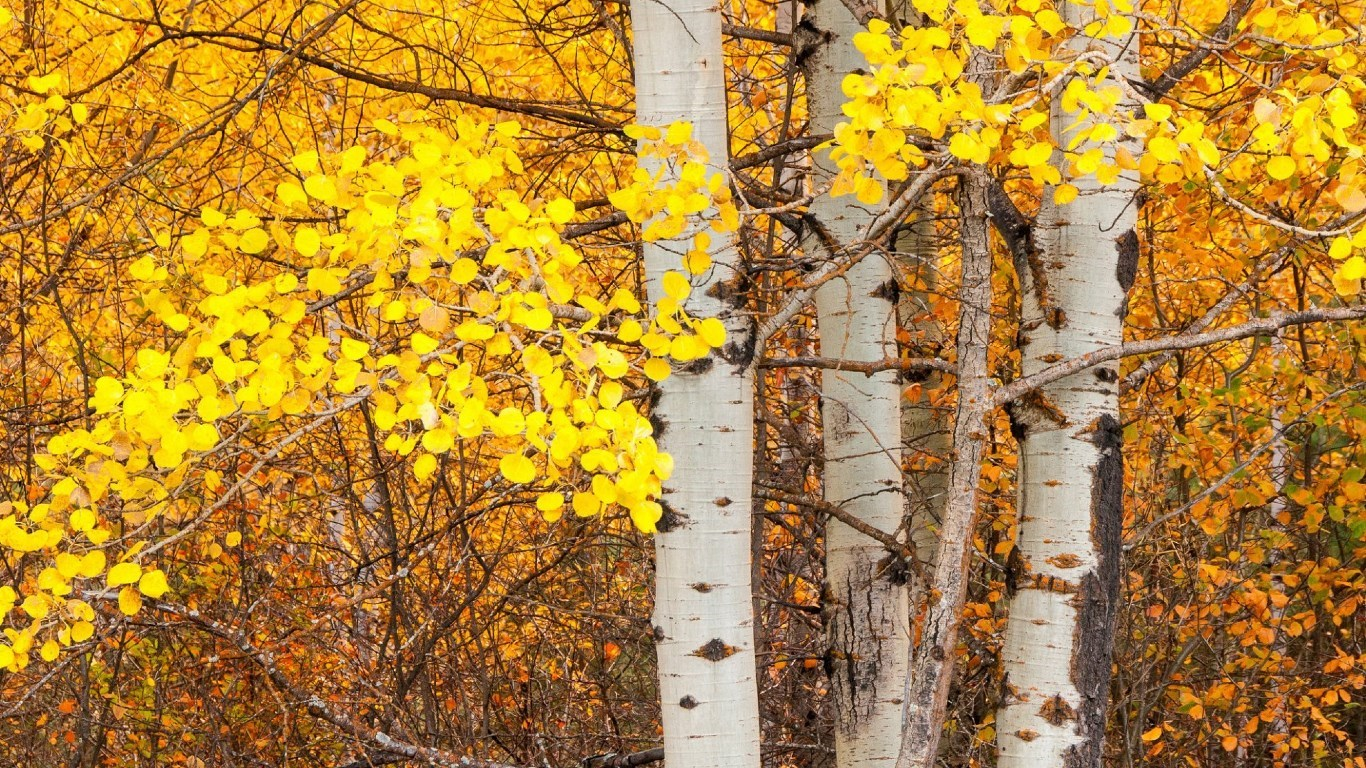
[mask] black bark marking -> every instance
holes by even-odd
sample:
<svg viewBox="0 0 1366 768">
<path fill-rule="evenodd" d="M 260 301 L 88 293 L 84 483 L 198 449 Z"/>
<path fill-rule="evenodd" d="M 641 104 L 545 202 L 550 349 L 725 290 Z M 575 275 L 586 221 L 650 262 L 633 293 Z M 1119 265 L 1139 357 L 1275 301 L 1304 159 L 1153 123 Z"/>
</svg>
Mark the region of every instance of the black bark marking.
<svg viewBox="0 0 1366 768">
<path fill-rule="evenodd" d="M 812 22 L 809 15 L 803 17 L 796 26 L 793 35 L 794 46 L 793 65 L 798 69 L 804 69 L 808 64 L 808 60 L 825 45 L 829 43 L 835 36 L 830 31 L 818 29 Z"/>
<path fill-rule="evenodd" d="M 1049 423 L 1059 428 L 1068 425 L 1066 417 L 1059 408 L 1038 391 L 1034 390 L 1009 403 L 1005 407 L 1009 419 L 1011 432 L 1017 441 L 1022 440 L 1037 429 Z"/>
<path fill-rule="evenodd" d="M 698 358 L 680 366 L 679 370 L 686 373 L 699 375 L 708 372 L 714 365 L 714 359 L 709 355 L 704 357 Z"/>
<path fill-rule="evenodd" d="M 1140 253 L 1138 237 L 1134 229 L 1128 229 L 1116 239 L 1116 248 L 1118 257 L 1116 268 L 1116 277 L 1123 291 L 1127 294 L 1134 284 L 1137 272 L 1137 266 Z"/>
<path fill-rule="evenodd" d="M 1118 381 L 1118 373 L 1111 367 L 1107 365 L 1102 365 L 1093 369 L 1093 373 L 1098 380 L 1105 383 L 1113 383 Z"/>
<path fill-rule="evenodd" d="M 1101 455 L 1094 472 L 1091 508 L 1091 536 L 1098 560 L 1096 568 L 1080 580 L 1080 592 L 1074 601 L 1078 616 L 1072 660 L 1071 679 L 1081 697 L 1077 726 L 1080 743 L 1068 749 L 1064 756 L 1063 768 L 1101 768 L 1111 674 L 1114 627 L 1120 593 L 1120 570 L 1123 487 L 1122 429 L 1117 419 L 1107 414 L 1098 419 L 1092 438 Z"/>
<path fill-rule="evenodd" d="M 1072 720 L 1077 720 L 1077 714 L 1073 707 L 1069 704 L 1059 695 L 1055 695 L 1044 702 L 1038 713 L 1045 721 L 1056 727 Z"/>
<path fill-rule="evenodd" d="M 714 638 L 703 645 L 690 654 L 713 662 L 718 662 L 739 652 L 739 648 L 727 644 L 718 638 Z"/>
<path fill-rule="evenodd" d="M 704 582 L 698 582 L 688 585 L 694 590 L 700 593 L 709 593 L 713 588 L 711 584 Z"/>
<path fill-rule="evenodd" d="M 881 578 L 885 578 L 891 584 L 900 586 L 908 583 L 912 569 L 905 557 L 894 553 L 890 553 L 877 563 L 878 574 Z"/>
<path fill-rule="evenodd" d="M 738 336 L 727 341 L 718 353 L 722 358 L 733 365 L 738 373 L 749 367 L 755 355 L 758 329 L 756 320 L 749 318 L 749 327 L 741 334 L 730 334 L 731 337 Z"/>
<path fill-rule="evenodd" d="M 665 499 L 661 498 L 656 501 L 661 505 L 662 513 L 660 520 L 656 523 L 657 532 L 664 533 L 674 530 L 682 525 L 687 521 L 688 517 L 676 511 L 672 507 Z"/>
<path fill-rule="evenodd" d="M 679 706 L 684 709 L 689 710 L 696 708 L 700 703 L 691 695 L 686 695 L 680 699 Z"/>
<path fill-rule="evenodd" d="M 752 286 L 752 281 L 745 273 L 737 273 L 733 278 L 716 282 L 706 291 L 707 295 L 716 299 L 726 306 L 737 309 L 743 307 Z"/>
<path fill-rule="evenodd" d="M 662 626 L 656 625 L 652 629 L 652 636 L 655 642 L 662 642 L 666 637 L 665 632 Z"/>
<path fill-rule="evenodd" d="M 884 299 L 895 305 L 899 302 L 900 292 L 899 287 L 894 279 L 890 279 L 880 285 L 870 293 L 870 297 Z"/>
</svg>

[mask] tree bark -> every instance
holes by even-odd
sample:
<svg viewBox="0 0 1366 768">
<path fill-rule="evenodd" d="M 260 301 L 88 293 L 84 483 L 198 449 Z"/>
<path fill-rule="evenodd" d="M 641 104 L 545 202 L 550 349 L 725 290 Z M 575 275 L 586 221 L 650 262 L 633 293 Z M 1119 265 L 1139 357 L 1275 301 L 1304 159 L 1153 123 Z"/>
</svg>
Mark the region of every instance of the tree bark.
<svg viewBox="0 0 1366 768">
<path fill-rule="evenodd" d="M 898 750 L 910 640 L 906 592 L 906 564 L 882 543 L 835 519 L 830 519 L 825 534 L 827 662 L 835 708 L 836 765 L 840 768 L 867 768 L 891 765 Z M 899 531 L 903 517 L 899 374 L 894 369 L 865 373 L 830 369 L 822 373 L 822 412 L 826 500 L 866 525 L 891 535 Z M 874 252 L 819 289 L 815 298 L 822 356 L 864 362 L 896 358 L 896 277 L 888 259 Z M 842 78 L 867 64 L 851 40 L 863 27 L 840 0 L 818 0 L 808 5 L 797 39 L 801 41 L 812 132 L 830 133 L 842 118 Z M 860 246 L 860 233 L 882 206 L 865 206 L 851 197 L 818 196 L 807 212 L 843 250 Z M 803 242 L 808 253 L 841 259 L 843 252 L 831 253 L 820 237 L 810 233 Z M 838 171 L 823 153 L 815 158 L 815 180 L 822 184 Z"/>
<path fill-rule="evenodd" d="M 1099 768 L 1103 757 L 1115 615 L 1119 592 L 1123 485 L 1118 365 L 1111 361 L 1050 383 L 1008 405 L 1013 431 L 1020 443 L 1018 533 L 1007 578 L 1011 600 L 1002 656 L 1005 672 L 1004 695 L 997 719 L 1000 768 Z M 1033 374 L 1058 361 L 1121 344 L 1127 291 L 1134 278 L 1139 246 L 1135 229 L 1137 180 L 1131 177 L 1105 187 L 1091 178 L 1073 181 L 1082 190 L 1076 202 L 1059 208 L 1046 196 L 1035 225 L 1033 262 L 1018 269 L 1022 288 L 1020 343 L 1023 377 Z M 1138 79 L 1137 38 L 1118 40 L 1078 35 L 1067 44 L 1075 52 L 1103 50 L 1114 58 L 1109 77 L 1118 82 Z M 1074 118 L 1054 103 L 1051 121 L 1055 144 L 1067 145 L 1064 129 Z M 1066 20 L 1080 30 L 1090 19 L 1091 11 L 1071 2 L 1059 6 Z M 1099 146 L 1113 162 L 1117 145 Z M 1136 156 L 1141 148 L 1130 143 L 1127 149 Z"/>
<path fill-rule="evenodd" d="M 652 416 L 661 449 L 671 454 L 676 465 L 660 499 L 665 512 L 656 538 L 656 605 L 653 621 L 658 659 L 664 748 L 670 768 L 758 768 L 760 738 L 751 592 L 752 398 L 753 321 L 735 297 L 742 272 L 733 238 L 714 236 L 713 269 L 693 279 L 694 289 L 685 307 L 695 318 L 718 317 L 727 327 L 727 343 L 708 357 L 682 367 L 660 385 Z M 723 172 L 728 158 L 722 27 L 720 8 L 707 0 L 632 0 L 638 123 L 663 126 L 675 121 L 691 121 L 694 138 L 706 148 L 712 172 Z M 643 247 L 648 289 L 652 302 L 664 296 L 659 283 L 665 271 L 681 269 L 680 255 L 690 248 L 691 231 L 673 241 L 648 242 Z"/>
<path fill-rule="evenodd" d="M 907 687 L 906 716 L 896 768 L 929 768 L 935 764 L 953 670 L 959 618 L 966 591 L 984 436 L 984 416 L 992 410 L 987 365 L 987 351 L 990 341 L 992 296 L 987 194 L 987 181 L 980 172 L 968 171 L 960 176 L 959 205 L 961 212 L 962 261 L 959 298 L 959 326 L 957 340 L 958 389 L 953 432 L 953 457 L 945 500 L 935 563 L 928 582 L 927 601 L 919 640 L 912 654 Z"/>
</svg>

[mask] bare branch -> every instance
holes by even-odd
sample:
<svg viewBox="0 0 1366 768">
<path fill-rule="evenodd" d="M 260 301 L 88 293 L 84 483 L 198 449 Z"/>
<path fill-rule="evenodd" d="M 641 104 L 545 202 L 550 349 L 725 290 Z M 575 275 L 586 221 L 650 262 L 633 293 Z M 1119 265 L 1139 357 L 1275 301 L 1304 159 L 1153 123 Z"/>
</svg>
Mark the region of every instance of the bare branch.
<svg viewBox="0 0 1366 768">
<path fill-rule="evenodd" d="M 1127 357 L 1171 350 L 1190 349 L 1272 333 L 1279 329 L 1296 325 L 1366 319 L 1366 305 L 1360 306 L 1315 309 L 1296 312 L 1277 312 L 1265 317 L 1203 333 L 1185 334 L 1155 339 L 1131 342 L 1105 348 L 1059 363 L 1030 376 L 1024 377 L 997 389 L 992 398 L 992 406 L 1004 405 L 1040 387 L 1105 362 Z"/>
</svg>

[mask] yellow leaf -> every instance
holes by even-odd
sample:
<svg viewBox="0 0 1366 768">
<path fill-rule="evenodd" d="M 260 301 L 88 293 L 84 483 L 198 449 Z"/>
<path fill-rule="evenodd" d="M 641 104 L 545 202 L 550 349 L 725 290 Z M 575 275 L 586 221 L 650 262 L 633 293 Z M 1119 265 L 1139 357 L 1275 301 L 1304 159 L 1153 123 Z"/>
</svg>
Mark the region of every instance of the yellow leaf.
<svg viewBox="0 0 1366 768">
<path fill-rule="evenodd" d="M 438 340 L 422 332 L 415 332 L 411 340 L 411 344 L 413 351 L 420 355 L 425 355 L 435 350 L 440 345 Z"/>
<path fill-rule="evenodd" d="M 52 662 L 57 658 L 60 652 L 60 647 L 56 641 L 49 639 L 42 646 L 39 653 L 41 658 L 47 662 Z"/>
<path fill-rule="evenodd" d="M 1360 187 L 1344 184 L 1338 186 L 1334 192 L 1334 198 L 1343 209 L 1350 213 L 1355 213 L 1366 209 L 1366 193 Z"/>
<path fill-rule="evenodd" d="M 666 271 L 662 278 L 662 286 L 666 295 L 680 302 L 684 300 L 690 295 L 692 287 L 688 279 L 678 271 Z"/>
<path fill-rule="evenodd" d="M 548 218 L 556 225 L 562 225 L 571 220 L 575 212 L 575 205 L 570 199 L 561 198 L 548 203 L 545 207 L 545 212 Z"/>
<path fill-rule="evenodd" d="M 1157 726 L 1141 734 L 1143 742 L 1151 742 L 1155 741 L 1161 737 L 1164 729 L 1160 726 Z"/>
<path fill-rule="evenodd" d="M 1042 9 L 1034 16 L 1034 20 L 1040 28 L 1050 35 L 1054 35 L 1067 26 L 1058 13 L 1051 9 Z"/>
<path fill-rule="evenodd" d="M 451 431 L 443 428 L 438 428 L 426 432 L 423 436 L 421 442 L 424 449 L 432 453 L 438 454 L 447 452 L 453 447 L 454 441 L 454 436 Z"/>
<path fill-rule="evenodd" d="M 1353 256 L 1343 262 L 1339 269 L 1340 275 L 1347 280 L 1356 280 L 1366 277 L 1366 260 L 1359 256 Z"/>
<path fill-rule="evenodd" d="M 94 550 L 87 553 L 81 557 L 80 564 L 77 573 L 81 576 L 87 578 L 91 578 L 104 571 L 106 564 L 106 557 L 103 551 L 99 550 Z"/>
<path fill-rule="evenodd" d="M 36 620 L 41 620 L 49 613 L 49 606 L 47 601 L 42 595 L 36 594 L 31 594 L 22 602 L 21 607 L 28 616 Z"/>
<path fill-rule="evenodd" d="M 1079 190 L 1074 185 L 1068 184 L 1063 184 L 1058 186 L 1054 189 L 1053 202 L 1058 205 L 1065 205 L 1075 200 L 1078 196 Z"/>
<path fill-rule="evenodd" d="M 118 586 L 136 583 L 142 575 L 142 567 L 136 563 L 130 562 L 123 562 L 115 565 L 110 569 L 106 577 L 107 586 Z"/>
<path fill-rule="evenodd" d="M 1144 110 L 1147 117 L 1151 120 L 1160 122 L 1168 119 L 1172 113 L 1172 109 L 1170 105 L 1155 103 L 1144 104 Z"/>
<path fill-rule="evenodd" d="M 325 175 L 311 175 L 304 181 L 304 190 L 310 196 L 323 202 L 331 202 L 336 196 L 337 192 L 334 182 Z"/>
<path fill-rule="evenodd" d="M 239 545 L 242 539 L 242 534 L 238 531 L 230 531 L 225 537 L 224 544 L 229 547 L 235 547 Z"/>
<path fill-rule="evenodd" d="M 205 206 L 201 210 L 200 218 L 204 225 L 211 228 L 219 226 L 226 222 L 227 217 L 215 208 Z"/>
<path fill-rule="evenodd" d="M 648 360 L 643 367 L 643 371 L 648 378 L 657 382 L 667 379 L 671 372 L 671 367 L 667 361 L 661 358 L 656 357 Z"/>
<path fill-rule="evenodd" d="M 93 637 L 94 627 L 91 622 L 82 620 L 74 623 L 71 628 L 71 640 L 76 643 L 83 642 Z"/>
<path fill-rule="evenodd" d="M 340 350 L 343 357 L 348 360 L 357 361 L 361 360 L 369 352 L 370 346 L 368 343 L 359 340 L 348 338 L 342 338 L 340 346 Z"/>
<path fill-rule="evenodd" d="M 697 326 L 697 333 L 709 347 L 715 348 L 719 347 L 724 343 L 726 336 L 726 331 L 722 322 L 716 318 L 706 318 Z"/>
<path fill-rule="evenodd" d="M 1343 236 L 1338 236 L 1332 242 L 1328 252 L 1331 258 L 1338 260 L 1344 259 L 1351 254 L 1352 248 L 1351 240 L 1347 237 Z"/>
<path fill-rule="evenodd" d="M 1284 180 L 1289 178 L 1295 174 L 1296 170 L 1296 164 L 1293 158 L 1283 155 L 1278 155 L 1270 159 L 1266 165 L 1267 173 L 1272 179 L 1279 180 Z"/>
<path fill-rule="evenodd" d="M 119 591 L 118 604 L 121 612 L 126 615 L 131 616 L 136 615 L 142 607 L 142 594 L 132 587 L 125 587 Z"/>
<path fill-rule="evenodd" d="M 312 257 L 320 250 L 321 239 L 316 229 L 309 227 L 302 227 L 294 232 L 293 243 L 295 249 L 304 257 Z"/>
<path fill-rule="evenodd" d="M 500 474 L 511 483 L 529 483 L 535 478 L 536 470 L 534 463 L 530 459 L 519 453 L 511 453 L 504 456 L 499 463 Z"/>
<path fill-rule="evenodd" d="M 437 467 L 437 460 L 435 456 L 429 453 L 424 453 L 415 460 L 413 466 L 413 472 L 416 479 L 420 481 L 424 481 L 434 473 Z"/>
<path fill-rule="evenodd" d="M 665 143 L 675 146 L 679 146 L 689 141 L 692 135 L 692 127 L 690 123 L 684 122 L 675 122 L 668 126 L 665 138 Z"/>
<path fill-rule="evenodd" d="M 167 579 L 163 571 L 156 569 L 142 575 L 138 583 L 138 590 L 147 597 L 155 599 L 165 594 L 169 590 Z"/>
<path fill-rule="evenodd" d="M 601 504 L 597 497 L 590 493 L 578 492 L 573 494 L 572 506 L 577 517 L 585 517 L 593 516 L 599 514 L 601 510 Z"/>
</svg>

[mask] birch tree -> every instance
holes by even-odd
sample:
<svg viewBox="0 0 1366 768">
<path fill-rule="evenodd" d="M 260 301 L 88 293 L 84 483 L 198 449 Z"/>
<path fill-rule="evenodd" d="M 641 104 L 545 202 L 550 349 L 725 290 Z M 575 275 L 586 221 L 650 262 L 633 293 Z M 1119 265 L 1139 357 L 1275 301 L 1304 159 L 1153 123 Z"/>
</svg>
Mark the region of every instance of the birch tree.
<svg viewBox="0 0 1366 768">
<path fill-rule="evenodd" d="M 889 765 L 898 750 L 910 639 L 906 592 L 907 564 L 882 543 L 835 517 L 828 521 L 825 533 L 827 661 L 835 707 L 836 763 L 843 768 Z M 825 501 L 863 524 L 892 536 L 901 528 L 904 506 L 902 494 L 899 373 L 892 368 L 864 374 L 834 367 L 823 372 L 821 388 Z M 867 363 L 896 357 L 896 277 L 886 254 L 874 252 L 821 286 L 814 296 L 823 357 Z M 819 0 L 809 5 L 800 27 L 811 130 L 828 134 L 842 118 L 843 77 L 867 64 L 851 40 L 863 28 L 847 6 L 835 0 Z M 820 254 L 836 263 L 860 242 L 861 233 L 883 206 L 846 197 L 819 196 L 809 206 L 804 244 L 807 254 Z M 825 187 L 838 170 L 823 151 L 815 157 L 815 183 Z"/>
<path fill-rule="evenodd" d="M 708 254 L 712 266 L 694 279 L 686 306 L 695 316 L 722 320 L 728 337 L 723 348 L 683 366 L 660 384 L 652 418 L 660 445 L 674 457 L 674 473 L 660 500 L 665 512 L 655 539 L 656 564 L 654 625 L 665 752 L 671 768 L 751 768 L 759 764 L 759 726 L 751 584 L 751 515 L 754 323 L 744 311 L 743 275 L 737 250 L 727 236 Z M 705 0 L 666 3 L 638 0 L 632 3 L 638 123 L 649 127 L 690 121 L 694 138 L 705 150 L 711 172 L 723 172 L 729 157 L 720 9 Z M 680 269 L 693 244 L 692 232 L 643 245 L 649 297 L 656 303 L 671 297 L 663 282 L 667 272 Z"/>
<path fill-rule="evenodd" d="M 1003 704 L 997 717 L 1001 766 L 1101 766 L 1107 717 L 1115 614 L 1119 595 L 1123 483 L 1117 363 L 1108 362 L 1051 383 L 1008 406 L 1019 445 L 1018 533 L 1006 587 L 1012 596 L 1002 658 L 1005 676 Z M 1033 247 L 1018 265 L 1022 313 L 1018 335 L 1023 375 L 1034 374 L 1055 362 L 1121 344 L 1127 290 L 1133 283 L 1138 258 L 1136 176 L 1130 173 L 1107 185 L 1090 178 L 1077 179 L 1079 198 L 1063 208 L 1046 197 L 1034 225 Z M 1137 35 L 1093 37 L 1080 32 L 1066 43 L 1063 54 L 1101 53 L 1108 64 L 1111 89 L 1139 79 Z M 1068 147 L 1068 126 L 1078 118 L 1055 99 L 1050 115 L 1053 143 Z M 1105 162 L 1114 163 L 1117 152 L 1136 153 L 1142 150 L 1133 140 L 1074 146 L 1077 154 L 1100 148 Z M 1062 20 L 1081 31 L 1096 18 L 1079 3 L 1060 4 Z"/>
</svg>

